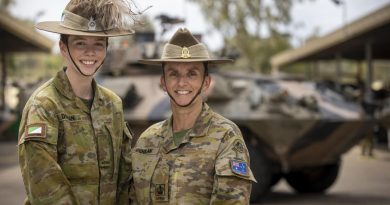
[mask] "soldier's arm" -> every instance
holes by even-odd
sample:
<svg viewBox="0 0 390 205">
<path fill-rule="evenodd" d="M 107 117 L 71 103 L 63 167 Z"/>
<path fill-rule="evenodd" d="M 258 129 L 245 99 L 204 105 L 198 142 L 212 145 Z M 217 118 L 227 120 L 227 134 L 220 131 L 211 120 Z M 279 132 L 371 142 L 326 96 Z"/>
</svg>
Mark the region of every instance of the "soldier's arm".
<svg viewBox="0 0 390 205">
<path fill-rule="evenodd" d="M 246 179 L 242 179 L 232 176 L 219 176 L 217 175 L 214 179 L 214 183 L 213 192 L 210 204 L 215 205 L 242 205 L 249 204 L 249 200 L 251 191 L 251 181 Z"/>
<path fill-rule="evenodd" d="M 215 166 L 214 186 L 210 204 L 217 205 L 222 204 L 226 205 L 241 204 L 249 204 L 251 189 L 251 183 L 256 181 L 249 167 L 250 162 L 249 159 L 249 154 L 246 147 L 240 132 L 228 131 L 222 141 L 218 154 Z"/>
<path fill-rule="evenodd" d="M 124 130 L 122 148 L 121 153 L 122 151 L 120 162 L 119 172 L 118 183 L 118 204 L 120 205 L 124 205 L 129 204 L 129 200 L 131 199 L 129 195 L 131 184 L 132 173 L 131 164 L 131 153 L 132 135 L 129 128 L 125 122 L 124 124 Z"/>
<path fill-rule="evenodd" d="M 58 122 L 55 116 L 49 111 L 38 105 L 33 105 L 27 110 L 22 119 L 21 126 L 19 130 L 19 142 L 18 148 L 19 162 L 28 199 L 31 205 L 38 204 L 42 205 L 49 204 L 80 204 L 71 189 L 70 183 L 62 171 L 57 161 Z"/>
</svg>

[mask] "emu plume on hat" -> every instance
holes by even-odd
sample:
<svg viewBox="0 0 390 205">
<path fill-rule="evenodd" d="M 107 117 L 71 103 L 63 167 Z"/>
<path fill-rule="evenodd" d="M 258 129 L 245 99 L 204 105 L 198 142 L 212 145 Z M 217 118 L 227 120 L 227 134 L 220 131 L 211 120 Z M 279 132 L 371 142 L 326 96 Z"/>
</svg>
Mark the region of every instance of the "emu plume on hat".
<svg viewBox="0 0 390 205">
<path fill-rule="evenodd" d="M 38 29 L 50 32 L 69 35 L 90 36 L 100 36 L 104 37 L 134 34 L 133 26 L 138 21 L 136 20 L 137 14 L 132 11 L 132 3 L 127 0 L 71 0 L 63 11 L 61 21 L 51 21 L 41 22 L 36 25 Z"/>
<path fill-rule="evenodd" d="M 164 46 L 162 54 L 161 59 L 147 59 L 139 60 L 139 63 L 153 65 L 160 65 L 167 62 L 206 62 L 215 64 L 222 63 L 232 62 L 232 59 L 215 59 L 211 58 L 209 54 L 206 46 L 198 41 L 191 33 L 188 29 L 184 28 L 179 28 L 176 32 L 172 37 L 168 43 Z"/>
</svg>

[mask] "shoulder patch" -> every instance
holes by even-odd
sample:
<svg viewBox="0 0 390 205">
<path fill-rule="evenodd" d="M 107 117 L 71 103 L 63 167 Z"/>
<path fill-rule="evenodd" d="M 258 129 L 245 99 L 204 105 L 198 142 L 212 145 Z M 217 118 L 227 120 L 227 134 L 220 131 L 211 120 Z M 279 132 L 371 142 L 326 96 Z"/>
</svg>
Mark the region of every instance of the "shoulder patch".
<svg viewBox="0 0 390 205">
<path fill-rule="evenodd" d="M 248 173 L 247 163 L 244 161 L 235 160 L 231 160 L 230 163 L 231 167 L 231 171 L 235 174 L 242 176 L 248 177 L 249 176 Z"/>
<path fill-rule="evenodd" d="M 233 147 L 232 149 L 237 152 L 243 153 L 244 151 L 244 146 L 242 140 L 236 139 L 233 143 Z"/>
<path fill-rule="evenodd" d="M 26 131 L 25 139 L 32 138 L 30 137 L 46 138 L 46 125 L 42 123 L 37 123 L 35 124 L 31 124 L 26 126 L 26 128 L 25 133 Z"/>
</svg>

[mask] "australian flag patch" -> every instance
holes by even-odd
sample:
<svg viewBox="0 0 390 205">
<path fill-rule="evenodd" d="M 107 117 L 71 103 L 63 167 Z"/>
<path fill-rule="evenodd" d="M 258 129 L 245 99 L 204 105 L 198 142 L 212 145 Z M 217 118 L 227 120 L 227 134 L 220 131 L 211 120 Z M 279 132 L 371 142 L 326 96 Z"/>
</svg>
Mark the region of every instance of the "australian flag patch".
<svg viewBox="0 0 390 205">
<path fill-rule="evenodd" d="M 235 160 L 231 160 L 230 163 L 231 164 L 231 168 L 232 172 L 238 175 L 244 176 L 248 176 L 248 172 L 247 163 L 244 161 Z"/>
</svg>

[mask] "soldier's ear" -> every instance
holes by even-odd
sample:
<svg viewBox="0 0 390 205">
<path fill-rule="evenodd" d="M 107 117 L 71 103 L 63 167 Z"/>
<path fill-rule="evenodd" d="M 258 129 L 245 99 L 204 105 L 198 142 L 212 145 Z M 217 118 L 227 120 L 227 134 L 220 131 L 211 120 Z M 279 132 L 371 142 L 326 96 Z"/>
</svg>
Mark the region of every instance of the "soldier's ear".
<svg viewBox="0 0 390 205">
<path fill-rule="evenodd" d="M 206 91 L 208 91 L 206 90 L 210 87 L 211 81 L 211 76 L 210 75 L 206 75 L 204 81 L 203 86 L 203 90 Z"/>
<path fill-rule="evenodd" d="M 66 57 L 67 52 L 66 48 L 67 50 L 66 46 L 63 41 L 59 41 L 59 46 L 61 54 L 63 57 Z"/>
<path fill-rule="evenodd" d="M 161 75 L 160 80 L 160 87 L 162 90 L 166 92 L 167 91 L 164 78 L 164 75 Z"/>
</svg>

